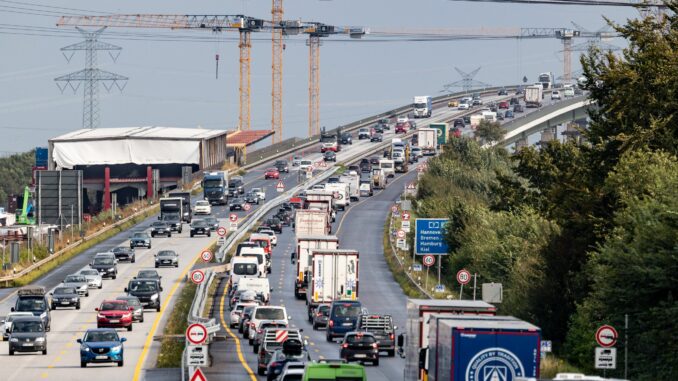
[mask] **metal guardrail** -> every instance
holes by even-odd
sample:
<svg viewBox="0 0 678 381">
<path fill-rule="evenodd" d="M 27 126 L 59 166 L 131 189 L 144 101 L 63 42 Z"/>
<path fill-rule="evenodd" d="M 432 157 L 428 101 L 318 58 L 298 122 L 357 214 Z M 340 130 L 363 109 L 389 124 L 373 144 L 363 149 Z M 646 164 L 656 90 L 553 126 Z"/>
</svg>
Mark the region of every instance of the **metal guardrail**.
<svg viewBox="0 0 678 381">
<path fill-rule="evenodd" d="M 388 239 L 391 250 L 399 265 L 401 269 L 405 270 L 404 265 L 402 261 L 398 255 L 397 249 L 393 246 L 393 235 L 390 233 L 394 231 L 393 224 L 394 216 L 391 211 L 389 218 L 389 231 L 388 233 L 389 239 Z M 411 283 L 415 285 L 420 291 L 430 299 L 434 299 L 434 297 L 424 288 L 418 283 L 413 278 L 408 271 L 404 271 Z"/>
</svg>

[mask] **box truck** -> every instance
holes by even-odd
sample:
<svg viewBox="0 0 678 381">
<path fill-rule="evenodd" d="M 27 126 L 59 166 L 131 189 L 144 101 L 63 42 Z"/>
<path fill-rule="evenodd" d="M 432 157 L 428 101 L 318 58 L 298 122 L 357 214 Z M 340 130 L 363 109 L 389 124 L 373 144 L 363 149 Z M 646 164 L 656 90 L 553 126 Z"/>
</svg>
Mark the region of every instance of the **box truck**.
<svg viewBox="0 0 678 381">
<path fill-rule="evenodd" d="M 296 249 L 295 256 L 297 268 L 297 277 L 295 281 L 295 296 L 299 299 L 305 298 L 305 296 L 310 276 L 309 272 L 311 259 L 311 251 L 318 249 L 338 249 L 338 237 L 331 235 L 298 235 L 296 237 Z"/>
<path fill-rule="evenodd" d="M 435 155 L 437 146 L 437 129 L 429 128 L 420 128 L 418 131 L 418 145 L 422 150 L 423 155 Z"/>
<path fill-rule="evenodd" d="M 158 219 L 168 224 L 171 230 L 181 234 L 182 230 L 183 198 L 177 197 L 169 197 L 159 199 L 160 209 L 160 214 Z"/>
<path fill-rule="evenodd" d="M 340 249 L 328 250 L 312 250 L 311 257 L 310 274 L 306 296 L 309 320 L 311 319 L 315 309 L 319 304 L 330 303 L 335 300 L 357 300 L 359 295 L 359 253 L 354 250 L 344 250 Z"/>
<path fill-rule="evenodd" d="M 347 174 L 341 175 L 339 179 L 339 182 L 348 184 L 349 186 L 350 201 L 359 201 L 360 193 L 359 188 L 360 190 L 360 178 L 356 172 L 352 171 Z"/>
<path fill-rule="evenodd" d="M 325 191 L 332 192 L 333 198 L 333 202 L 336 207 L 341 210 L 345 210 L 350 204 L 350 184 L 342 182 L 335 183 L 325 183 Z"/>
<path fill-rule="evenodd" d="M 436 129 L 437 137 L 437 143 L 438 147 L 442 146 L 448 142 L 448 135 L 449 127 L 448 123 L 431 123 L 428 128 L 431 128 Z"/>
<path fill-rule="evenodd" d="M 525 99 L 526 107 L 531 108 L 541 107 L 542 103 L 543 95 L 543 87 L 538 85 L 533 85 L 525 88 L 525 96 L 524 94 Z"/>
<path fill-rule="evenodd" d="M 330 217 L 326 210 L 308 209 L 298 209 L 295 214 L 294 230 L 297 235 L 313 235 L 320 236 L 329 234 L 331 231 L 331 226 Z"/>
</svg>

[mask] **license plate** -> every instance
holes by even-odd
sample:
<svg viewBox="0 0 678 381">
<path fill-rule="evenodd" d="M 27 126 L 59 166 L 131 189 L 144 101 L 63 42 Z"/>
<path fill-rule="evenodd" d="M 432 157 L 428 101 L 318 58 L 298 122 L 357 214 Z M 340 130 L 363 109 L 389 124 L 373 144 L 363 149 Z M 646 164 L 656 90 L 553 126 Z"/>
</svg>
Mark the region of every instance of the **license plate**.
<svg viewBox="0 0 678 381">
<path fill-rule="evenodd" d="M 96 358 L 98 360 L 103 360 L 108 359 L 108 356 L 104 355 L 97 355 Z"/>
<path fill-rule="evenodd" d="M 59 303 L 63 305 L 67 305 L 70 303 L 66 301 L 62 301 L 62 302 Z"/>
<path fill-rule="evenodd" d="M 355 354 L 354 357 L 357 358 L 364 358 L 367 356 L 364 354 Z"/>
<path fill-rule="evenodd" d="M 351 326 L 354 324 L 352 323 L 343 323 L 342 326 Z"/>
<path fill-rule="evenodd" d="M 23 346 L 27 347 L 31 347 L 35 345 L 32 343 L 24 343 Z"/>
<path fill-rule="evenodd" d="M 108 322 L 113 323 L 119 323 L 119 320 L 115 319 L 112 319 Z"/>
</svg>

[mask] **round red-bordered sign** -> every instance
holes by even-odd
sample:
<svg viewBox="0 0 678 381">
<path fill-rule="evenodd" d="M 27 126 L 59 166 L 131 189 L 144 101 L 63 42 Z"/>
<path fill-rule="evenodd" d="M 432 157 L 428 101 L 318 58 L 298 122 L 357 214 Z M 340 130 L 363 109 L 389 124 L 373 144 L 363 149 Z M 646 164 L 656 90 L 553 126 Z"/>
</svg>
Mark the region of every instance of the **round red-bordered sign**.
<svg viewBox="0 0 678 381">
<path fill-rule="evenodd" d="M 200 270 L 193 270 L 190 274 L 191 281 L 196 284 L 199 284 L 203 282 L 205 278 L 204 272 Z"/>
<path fill-rule="evenodd" d="M 401 239 L 405 238 L 406 236 L 406 234 L 404 230 L 398 230 L 397 233 L 397 237 Z"/>
<path fill-rule="evenodd" d="M 411 216 L 409 212 L 405 211 L 403 211 L 401 217 L 403 221 L 409 221 Z"/>
<path fill-rule="evenodd" d="M 238 217 L 237 214 L 233 213 L 230 213 L 229 216 L 229 221 L 233 222 L 237 222 L 238 221 Z"/>
<path fill-rule="evenodd" d="M 218 235 L 223 237 L 224 236 L 227 234 L 227 231 L 225 227 L 220 226 L 217 230 L 217 233 Z"/>
<path fill-rule="evenodd" d="M 458 271 L 456 278 L 459 283 L 463 285 L 467 284 L 470 282 L 471 276 L 470 272 L 464 269 Z"/>
<path fill-rule="evenodd" d="M 209 262 L 211 261 L 213 256 L 212 252 L 208 250 L 205 250 L 201 252 L 201 259 L 205 262 Z"/>
<path fill-rule="evenodd" d="M 435 263 L 435 257 L 432 255 L 425 255 L 422 260 L 423 265 L 429 267 L 433 266 Z"/>
<path fill-rule="evenodd" d="M 249 211 L 251 209 L 251 205 L 248 203 L 247 203 L 243 205 L 243 210 L 245 211 Z"/>
<path fill-rule="evenodd" d="M 398 213 L 398 207 L 397 205 L 393 205 L 391 208 L 391 210 L 393 214 Z"/>
<path fill-rule="evenodd" d="M 597 330 L 595 336 L 597 342 L 600 346 L 605 348 L 612 347 L 616 344 L 618 337 L 618 333 L 615 328 L 609 325 L 601 325 Z"/>
<path fill-rule="evenodd" d="M 206 327 L 204 325 L 197 323 L 189 325 L 186 331 L 186 338 L 191 344 L 196 345 L 200 345 L 204 343 L 207 339 L 207 335 L 208 335 Z"/>
</svg>

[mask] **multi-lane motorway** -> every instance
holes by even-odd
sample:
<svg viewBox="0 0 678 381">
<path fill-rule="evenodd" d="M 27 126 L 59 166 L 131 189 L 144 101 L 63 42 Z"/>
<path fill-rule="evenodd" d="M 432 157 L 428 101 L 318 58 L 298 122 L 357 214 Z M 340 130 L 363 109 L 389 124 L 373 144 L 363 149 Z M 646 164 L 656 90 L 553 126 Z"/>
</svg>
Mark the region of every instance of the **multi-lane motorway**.
<svg viewBox="0 0 678 381">
<path fill-rule="evenodd" d="M 83 298 L 81 310 L 68 309 L 52 311 L 52 328 L 48 335 L 48 355 L 25 354 L 9 357 L 6 344 L 0 347 L 0 367 L 3 380 L 36 379 L 62 379 L 75 380 L 146 379 L 146 370 L 154 367 L 158 356 L 159 343 L 153 338 L 161 333 L 177 292 L 189 271 L 195 264 L 202 249 L 217 238 L 189 237 L 186 228 L 182 235 L 173 234 L 172 238 L 153 238 L 153 250 L 137 249 L 137 263 L 119 263 L 117 280 L 105 280 L 103 290 L 90 290 L 90 297 Z M 153 254 L 162 249 L 172 249 L 180 254 L 179 268 L 160 268 L 164 289 L 162 293 L 163 307 L 161 312 L 147 311 L 144 323 L 135 323 L 133 332 L 119 332 L 128 340 L 125 344 L 125 366 L 93 365 L 84 370 L 79 367 L 79 346 L 76 342 L 86 329 L 96 327 L 96 308 L 104 300 L 124 294 L 123 290 L 129 280 L 141 269 L 153 268 Z M 408 179 L 413 178 L 415 173 L 400 175 L 383 191 L 352 205 L 349 209 L 339 214 L 333 230 L 339 236 L 342 247 L 358 250 L 361 254 L 361 300 L 370 311 L 391 314 L 397 326 L 405 326 L 405 296 L 392 278 L 383 258 L 382 241 L 383 223 L 389 206 L 399 195 Z M 273 255 L 274 265 L 270 283 L 274 286 L 273 303 L 285 305 L 293 318 L 292 323 L 303 329 L 315 358 L 337 358 L 339 345 L 326 342 L 322 332 L 314 332 L 305 320 L 306 304 L 293 298 L 294 273 L 289 260 L 294 238 L 293 232 L 286 228 Z M 129 230 L 87 250 L 35 282 L 49 290 L 58 285 L 65 276 L 86 267 L 96 253 L 107 251 L 114 247 L 128 245 Z M 216 364 L 210 372 L 209 379 L 245 379 L 249 374 L 235 353 L 236 342 L 230 339 L 223 343 L 224 353 L 215 353 Z M 402 374 L 403 360 L 385 357 L 380 366 L 369 368 L 370 380 L 399 379 Z M 269 200 L 276 196 L 276 180 L 263 180 L 263 172 L 271 163 L 266 163 L 250 170 L 245 176 L 246 188 L 263 187 Z M 355 139 L 353 145 L 345 146 L 338 156 L 339 161 L 363 152 L 365 157 L 371 156 L 375 143 Z M 464 112 L 443 107 L 436 110 L 432 118 L 417 120 L 418 127 L 422 127 L 429 123 L 449 120 Z M 14 304 L 13 290 L 3 290 L 0 294 L 0 316 L 4 316 Z M 244 362 L 256 372 L 256 359 L 246 342 L 240 343 Z M 293 169 L 290 174 L 283 174 L 281 178 L 287 190 L 297 184 L 298 172 Z M 212 213 L 222 221 L 228 217 L 228 208 L 215 206 Z M 156 217 L 152 217 L 134 227 L 132 231 L 145 230 Z M 322 157 L 315 147 L 306 157 L 316 161 Z M 218 297 L 214 310 L 220 318 L 223 312 Z M 490 96 L 484 99 L 485 103 L 507 97 Z M 392 130 L 384 135 L 384 142 L 394 137 Z M 236 212 L 242 219 L 246 212 Z"/>
</svg>

